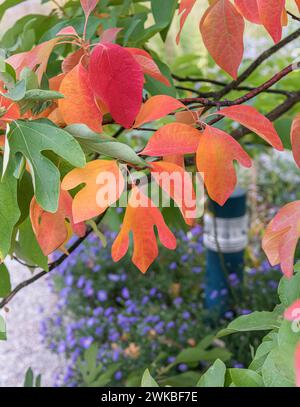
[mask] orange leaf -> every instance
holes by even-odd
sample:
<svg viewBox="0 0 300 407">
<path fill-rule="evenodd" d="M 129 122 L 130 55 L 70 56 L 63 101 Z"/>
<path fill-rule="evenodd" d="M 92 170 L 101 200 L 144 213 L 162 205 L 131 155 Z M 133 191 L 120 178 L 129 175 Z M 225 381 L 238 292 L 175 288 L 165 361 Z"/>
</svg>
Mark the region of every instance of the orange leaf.
<svg viewBox="0 0 300 407">
<path fill-rule="evenodd" d="M 181 0 L 179 7 L 178 15 L 180 15 L 180 28 L 178 33 L 176 37 L 176 43 L 179 44 L 180 40 L 181 33 L 184 25 L 188 16 L 192 10 L 193 7 L 196 1 L 197 0 Z"/>
<path fill-rule="evenodd" d="M 148 142 L 145 148 L 140 154 L 151 156 L 166 156 L 176 154 L 190 154 L 196 152 L 200 139 L 201 134 L 198 130 L 186 124 L 180 123 L 171 123 L 162 127 L 154 133 Z"/>
<path fill-rule="evenodd" d="M 285 0 L 257 0 L 257 3 L 261 22 L 264 26 L 271 36 L 275 43 L 279 42 L 282 36 L 282 17 L 283 11 L 285 7 Z"/>
<path fill-rule="evenodd" d="M 184 155 L 180 154 L 175 154 L 171 155 L 167 155 L 163 157 L 163 160 L 167 162 L 175 164 L 182 167 L 182 168 L 186 168 L 185 167 Z"/>
<path fill-rule="evenodd" d="M 13 55 L 5 61 L 12 66 L 15 70 L 18 77 L 22 71 L 26 66 L 32 70 L 36 69 L 37 76 L 40 84 L 43 75 L 47 68 L 48 60 L 52 52 L 54 47 L 59 40 L 59 38 L 55 38 L 40 44 L 36 46 L 29 51 Z"/>
<path fill-rule="evenodd" d="M 68 229 L 66 223 L 66 219 L 70 222 L 73 232 L 80 236 L 84 236 L 86 229 L 84 224 L 82 223 L 75 225 L 73 221 L 72 210 L 72 196 L 67 192 L 61 190 L 59 201 L 58 209 L 56 213 L 45 212 L 39 205 L 33 197 L 30 206 L 30 215 L 32 226 L 38 242 L 45 256 L 50 254 L 62 245 L 64 244 L 68 236 Z"/>
<path fill-rule="evenodd" d="M 161 213 L 151 200 L 140 191 L 137 187 L 133 187 L 131 192 L 122 227 L 117 237 L 112 246 L 112 257 L 115 262 L 119 261 L 127 253 L 129 245 L 129 233 L 132 232 L 133 236 L 133 242 L 134 248 L 132 260 L 135 265 L 139 268 L 142 273 L 145 273 L 158 255 L 158 248 L 154 231 L 154 226 L 156 226 L 159 238 L 162 244 L 169 249 L 174 250 L 176 247 L 176 239 L 165 223 Z"/>
<path fill-rule="evenodd" d="M 86 125 L 96 132 L 102 132 L 102 114 L 95 100 L 93 92 L 90 86 L 87 72 L 81 63 L 67 73 L 63 79 L 59 91 L 66 97 L 63 99 L 59 99 L 58 105 L 64 120 L 68 125 L 76 123 L 82 123 Z"/>
<path fill-rule="evenodd" d="M 258 7 L 257 2 L 257 0 L 234 0 L 235 5 L 241 14 L 248 20 L 253 23 L 257 24 L 261 24 Z"/>
<path fill-rule="evenodd" d="M 6 130 L 6 126 L 9 122 L 17 119 L 20 118 L 20 111 L 18 105 L 11 100 L 4 97 L 4 96 L 0 95 L 0 129 Z M 5 92 L 3 88 L 1 86 L 1 82 L 0 85 L 0 90 L 1 92 Z"/>
<path fill-rule="evenodd" d="M 157 95 L 148 99 L 142 106 L 136 118 L 135 122 L 134 127 L 139 127 L 145 123 L 157 120 L 163 117 L 180 108 L 185 108 L 187 107 L 176 99 L 170 96 L 164 95 Z"/>
<path fill-rule="evenodd" d="M 162 161 L 151 163 L 151 173 L 154 179 L 157 183 L 175 202 L 182 213 L 186 223 L 189 225 L 193 225 L 195 219 L 196 205 L 195 203 L 196 197 L 191 177 L 182 167 L 170 162 Z"/>
<path fill-rule="evenodd" d="M 200 22 L 200 29 L 205 46 L 217 64 L 235 79 L 236 79 L 239 67 L 242 60 L 244 49 L 243 40 L 244 26 L 245 26 L 243 18 L 229 0 L 219 0 L 207 9 Z"/>
<path fill-rule="evenodd" d="M 73 200 L 72 210 L 75 223 L 90 219 L 103 213 L 110 206 L 118 200 L 124 189 L 124 178 L 115 160 L 95 160 L 95 161 L 88 162 L 84 168 L 76 168 L 66 175 L 62 182 L 62 189 L 69 190 L 74 188 L 81 184 L 86 184 L 76 195 Z"/>
<path fill-rule="evenodd" d="M 291 142 L 293 154 L 296 163 L 299 168 L 300 168 L 300 114 L 298 114 L 294 120 L 292 125 L 291 132 Z"/>
<path fill-rule="evenodd" d="M 283 151 L 283 146 L 281 140 L 278 135 L 276 131 L 272 122 L 259 112 L 252 106 L 236 105 L 237 106 L 228 107 L 220 110 L 217 113 L 233 120 L 237 121 L 249 129 L 257 134 L 279 151 Z"/>
<path fill-rule="evenodd" d="M 300 13 L 300 0 L 295 0 L 297 6 Z"/>
<path fill-rule="evenodd" d="M 168 79 L 161 73 L 159 68 L 149 53 L 141 49 L 135 48 L 126 48 L 132 55 L 140 66 L 144 74 L 148 75 L 159 81 L 163 83 L 167 86 L 171 86 L 171 85 Z"/>
<path fill-rule="evenodd" d="M 279 264 L 281 265 L 282 272 L 289 278 L 293 275 L 294 256 L 297 243 L 300 236 L 300 201 L 295 201 L 283 206 L 269 224 L 265 232 L 262 243 L 262 247 L 272 266 Z"/>
<path fill-rule="evenodd" d="M 195 124 L 198 120 L 202 113 L 204 109 L 205 108 L 203 108 L 196 111 L 191 111 L 191 110 L 176 112 L 175 114 L 175 118 L 177 122 L 183 123 L 191 125 Z"/>
<path fill-rule="evenodd" d="M 84 54 L 84 50 L 81 48 L 72 53 L 67 56 L 62 63 L 62 72 L 65 73 L 69 72 L 70 71 L 77 65 L 78 65 L 82 58 Z"/>
<path fill-rule="evenodd" d="M 204 180 L 209 196 L 220 205 L 223 205 L 233 192 L 235 188 L 237 180 L 233 161 L 236 160 L 242 165 L 246 167 L 251 167 L 251 159 L 236 140 L 228 134 L 221 130 L 207 125 L 200 138 L 199 146 L 197 150 L 197 154 L 196 158 L 198 171 L 204 173 Z"/>
</svg>

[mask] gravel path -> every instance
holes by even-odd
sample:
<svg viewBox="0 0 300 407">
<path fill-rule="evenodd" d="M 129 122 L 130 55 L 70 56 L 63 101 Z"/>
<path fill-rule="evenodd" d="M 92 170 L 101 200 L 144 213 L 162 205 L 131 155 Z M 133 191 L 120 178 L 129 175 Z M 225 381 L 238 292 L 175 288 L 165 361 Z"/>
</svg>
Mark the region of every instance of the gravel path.
<svg viewBox="0 0 300 407">
<path fill-rule="evenodd" d="M 9 313 L 1 313 L 6 319 L 8 341 L 0 341 L 0 387 L 23 386 L 25 372 L 30 366 L 35 374 L 42 373 L 42 386 L 53 387 L 54 375 L 62 369 L 65 363 L 64 359 L 50 352 L 41 342 L 41 337 L 39 332 L 40 322 L 43 318 L 51 313 L 57 300 L 55 295 L 49 289 L 46 278 L 43 278 L 29 287 L 18 293 L 9 305 Z M 31 274 L 29 270 L 15 262 L 11 262 L 6 264 L 11 272 L 12 284 L 14 286 L 19 282 L 31 276 Z M 43 313 L 39 312 L 43 307 Z"/>
</svg>

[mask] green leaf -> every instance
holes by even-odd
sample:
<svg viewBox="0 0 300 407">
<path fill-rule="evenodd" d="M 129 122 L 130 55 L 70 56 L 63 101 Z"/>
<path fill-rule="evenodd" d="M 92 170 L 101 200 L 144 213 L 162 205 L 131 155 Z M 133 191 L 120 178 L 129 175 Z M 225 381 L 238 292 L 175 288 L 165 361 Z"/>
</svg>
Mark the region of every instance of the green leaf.
<svg viewBox="0 0 300 407">
<path fill-rule="evenodd" d="M 248 369 L 244 369 L 232 368 L 233 369 L 229 369 L 232 381 L 236 387 L 264 387 L 263 379 L 262 378 L 259 374 L 252 370 Z"/>
<path fill-rule="evenodd" d="M 160 384 L 164 386 L 185 387 L 195 387 L 199 380 L 200 380 L 201 374 L 195 371 L 188 371 L 190 372 L 185 372 L 181 374 L 164 379 L 160 379 Z"/>
<path fill-rule="evenodd" d="M 26 372 L 25 376 L 24 387 L 35 387 L 33 386 L 34 384 L 34 377 L 33 372 L 31 368 L 29 368 Z"/>
<path fill-rule="evenodd" d="M 44 270 L 48 271 L 48 258 L 43 254 L 34 234 L 29 216 L 19 227 L 18 241 L 16 242 L 15 252 L 18 258 L 21 258 L 27 264 L 31 266 L 35 265 L 40 267 Z"/>
<path fill-rule="evenodd" d="M 167 35 L 168 29 L 172 21 L 177 5 L 178 1 L 176 0 L 164 0 L 163 7 L 162 6 L 161 0 L 151 0 L 151 7 L 154 19 L 156 23 L 157 24 L 161 26 L 166 28 L 167 29 L 161 31 L 160 33 L 163 40 L 165 40 Z"/>
<path fill-rule="evenodd" d="M 217 336 L 218 338 L 229 335 L 233 333 L 240 332 L 254 331 L 265 330 L 271 330 L 279 327 L 278 318 L 280 314 L 276 308 L 273 312 L 268 312 L 264 311 L 260 312 L 256 311 L 250 314 L 241 316 L 236 319 L 229 324 L 228 327 L 218 332 Z"/>
<path fill-rule="evenodd" d="M 149 369 L 146 369 L 144 373 L 143 374 L 141 382 L 141 387 L 160 387 L 151 375 Z"/>
<path fill-rule="evenodd" d="M 11 292 L 11 288 L 10 275 L 8 270 L 4 263 L 0 264 L 0 298 L 4 298 L 5 297 Z"/>
<path fill-rule="evenodd" d="M 45 101 L 64 98 L 64 96 L 62 93 L 55 91 L 39 89 L 33 89 L 26 91 L 25 96 L 24 94 L 23 100 L 40 101 Z"/>
<path fill-rule="evenodd" d="M 39 86 L 38 78 L 37 77 L 36 73 L 27 67 L 26 67 L 21 71 L 20 75 L 20 79 L 22 79 L 25 81 L 27 90 L 33 89 L 37 89 Z"/>
<path fill-rule="evenodd" d="M 293 302 L 300 298 L 300 274 L 298 271 L 293 277 L 289 279 L 285 277 L 282 277 L 279 284 L 278 289 L 278 293 L 281 303 L 286 307 L 290 306 Z"/>
<path fill-rule="evenodd" d="M 6 331 L 5 322 L 2 316 L 0 314 L 0 340 L 5 340 L 7 339 L 6 335 Z"/>
<path fill-rule="evenodd" d="M 177 93 L 169 67 L 158 59 L 157 57 L 153 57 L 154 60 L 158 66 L 162 74 L 168 79 L 172 86 L 168 86 L 157 80 L 153 78 L 148 75 L 145 76 L 147 80 L 145 85 L 145 89 L 153 96 L 162 94 L 170 96 L 175 97 Z"/>
<path fill-rule="evenodd" d="M 216 348 L 209 350 L 202 350 L 197 347 L 192 348 L 188 348 L 181 351 L 176 358 L 174 364 L 185 363 L 192 363 L 202 361 L 213 361 L 218 358 L 224 361 L 229 360 L 232 354 L 227 350 L 222 348 Z"/>
<path fill-rule="evenodd" d="M 287 362 L 284 354 L 277 347 L 272 350 L 267 357 L 265 362 L 262 368 L 262 375 L 264 383 L 266 387 L 294 387 L 294 373 L 291 369 Z"/>
<path fill-rule="evenodd" d="M 76 167 L 83 167 L 85 164 L 85 156 L 78 142 L 67 132 L 43 120 L 32 121 L 28 122 L 19 120 L 12 123 L 9 131 L 7 135 L 7 143 L 4 155 L 3 176 L 7 172 L 13 172 L 11 162 L 16 155 L 22 154 L 26 159 L 30 167 L 33 180 L 35 195 L 38 203 L 47 211 L 52 212 L 56 212 L 58 205 L 60 174 L 56 166 L 47 158 L 42 153 L 48 150 L 52 151 Z"/>
<path fill-rule="evenodd" d="M 7 94 L 6 92 L 5 94 L 0 92 L 0 95 L 4 96 L 6 98 L 10 99 L 14 101 L 19 101 L 23 99 L 25 95 L 26 91 L 26 84 L 25 80 L 22 80 L 18 82 L 17 83 L 15 86 L 8 90 Z"/>
<path fill-rule="evenodd" d="M 10 249 L 12 236 L 14 227 L 18 220 L 20 215 L 20 211 L 18 206 L 17 197 L 17 181 L 12 174 L 3 179 L 0 183 L 0 225 L 1 223 L 0 231 L 0 259 L 3 260 L 6 256 Z M 2 158 L 0 158 L 0 172 L 2 168 Z"/>
<path fill-rule="evenodd" d="M 137 155 L 133 149 L 126 144 L 118 142 L 114 138 L 101 134 L 96 133 L 89 129 L 86 125 L 80 124 L 75 124 L 66 127 L 65 130 L 74 136 L 78 141 L 84 150 L 88 152 L 95 152 L 107 156 L 111 157 L 140 166 L 147 166 L 148 164 L 141 158 Z"/>
<path fill-rule="evenodd" d="M 211 367 L 207 370 L 205 374 L 202 375 L 198 383 L 197 382 L 197 387 L 224 387 L 226 368 L 225 364 L 219 359 L 217 359 Z"/>
</svg>

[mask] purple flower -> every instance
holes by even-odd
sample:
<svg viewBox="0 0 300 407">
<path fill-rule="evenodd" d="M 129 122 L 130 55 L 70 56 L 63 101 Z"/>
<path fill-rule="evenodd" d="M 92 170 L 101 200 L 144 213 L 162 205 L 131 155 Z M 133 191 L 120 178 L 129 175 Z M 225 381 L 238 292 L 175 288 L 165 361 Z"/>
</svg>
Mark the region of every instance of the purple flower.
<svg viewBox="0 0 300 407">
<path fill-rule="evenodd" d="M 217 298 L 219 294 L 217 290 L 213 290 L 210 295 L 209 297 L 212 301 L 213 300 Z"/>
<path fill-rule="evenodd" d="M 182 363 L 178 365 L 178 370 L 181 372 L 186 372 L 188 370 L 188 366 L 186 364 Z"/>
<path fill-rule="evenodd" d="M 182 304 L 183 300 L 181 297 L 178 297 L 173 300 L 174 305 L 177 305 L 175 306 Z"/>
<path fill-rule="evenodd" d="M 173 270 L 177 269 L 177 265 L 176 262 L 172 262 L 169 266 L 170 271 L 171 270 Z"/>
<path fill-rule="evenodd" d="M 124 287 L 121 292 L 124 299 L 128 299 L 130 298 L 130 294 L 128 288 Z"/>
<path fill-rule="evenodd" d="M 202 267 L 198 266 L 195 266 L 191 268 L 191 271 L 196 274 L 201 273 L 202 271 Z"/>
<path fill-rule="evenodd" d="M 97 293 L 97 299 L 101 302 L 105 302 L 107 299 L 108 298 L 107 293 L 105 290 L 99 290 Z"/>
<path fill-rule="evenodd" d="M 120 381 L 122 378 L 122 372 L 121 371 L 117 371 L 115 374 L 115 380 Z"/>
<path fill-rule="evenodd" d="M 94 339 L 92 339 L 94 338 L 90 336 L 88 337 L 84 337 L 80 338 L 80 341 L 79 342 L 81 346 L 85 349 L 88 349 L 91 345 L 92 344 Z"/>
</svg>

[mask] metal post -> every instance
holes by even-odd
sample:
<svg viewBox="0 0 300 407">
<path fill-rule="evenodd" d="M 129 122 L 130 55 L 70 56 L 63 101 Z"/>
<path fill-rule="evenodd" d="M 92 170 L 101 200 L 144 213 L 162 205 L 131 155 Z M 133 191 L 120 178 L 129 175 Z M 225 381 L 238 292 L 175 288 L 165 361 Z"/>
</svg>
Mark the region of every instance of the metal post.
<svg viewBox="0 0 300 407">
<path fill-rule="evenodd" d="M 242 283 L 244 266 L 244 250 L 248 242 L 248 218 L 246 212 L 246 192 L 242 189 L 238 187 L 226 203 L 222 207 L 210 199 L 208 205 L 208 210 L 204 217 L 204 244 L 206 248 L 205 307 L 213 311 L 220 316 L 230 309 L 233 298 L 233 293 L 238 296 L 238 286 Z M 233 287 L 236 283 L 237 287 Z"/>
</svg>

